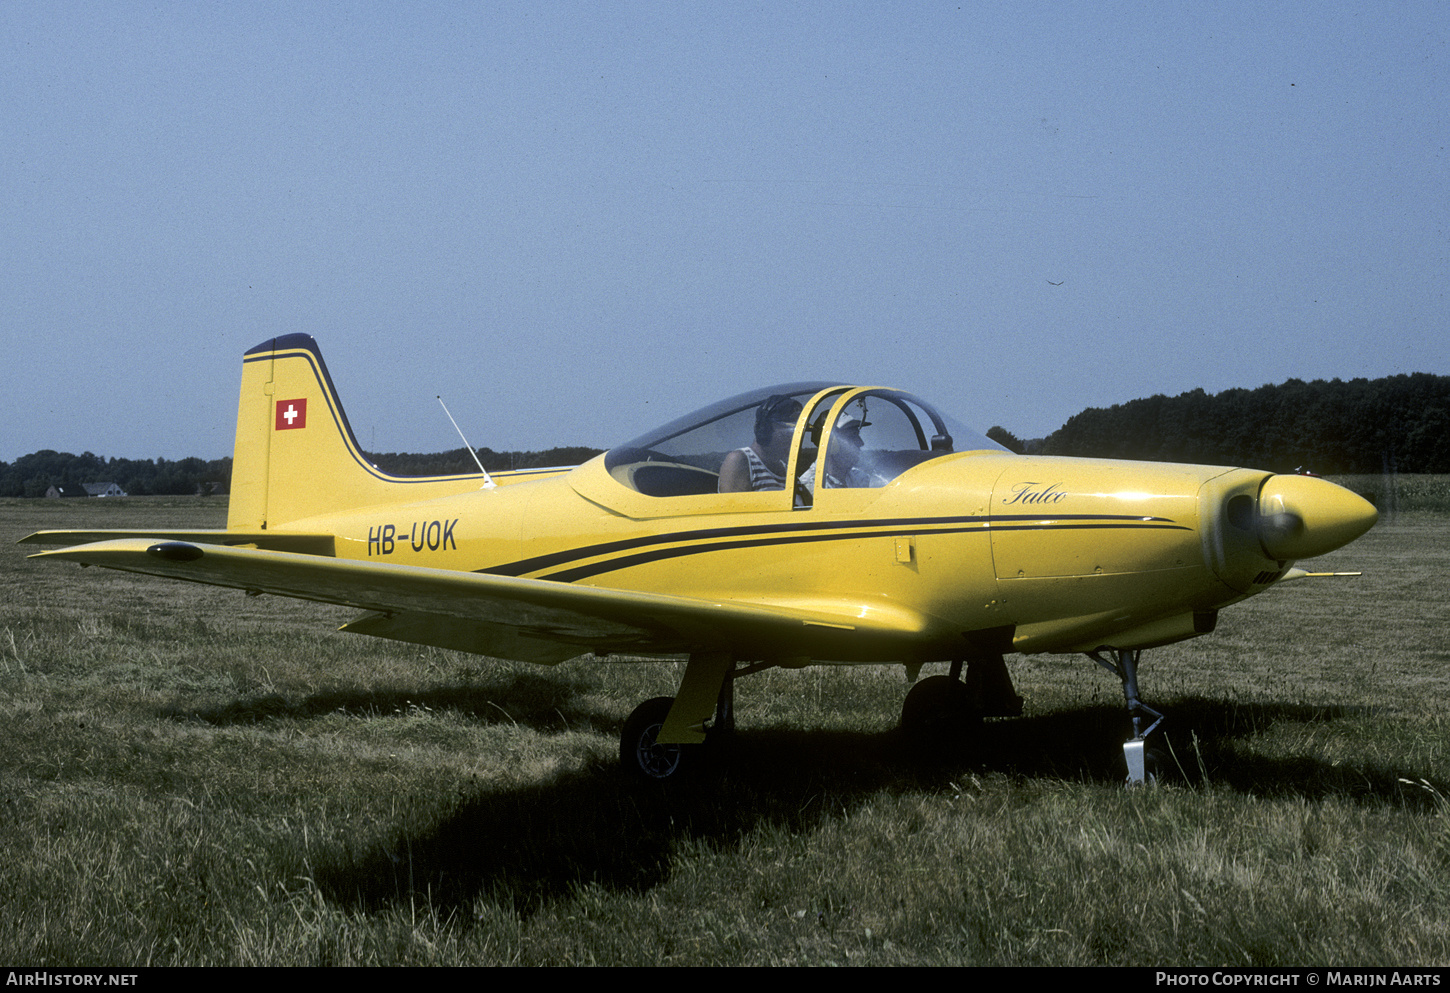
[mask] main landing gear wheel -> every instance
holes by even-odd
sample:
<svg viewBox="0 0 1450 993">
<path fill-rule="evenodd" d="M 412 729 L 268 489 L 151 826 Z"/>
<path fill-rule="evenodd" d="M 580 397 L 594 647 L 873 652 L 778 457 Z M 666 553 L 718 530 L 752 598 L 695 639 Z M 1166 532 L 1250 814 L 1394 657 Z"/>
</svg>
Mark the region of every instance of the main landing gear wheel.
<svg viewBox="0 0 1450 993">
<path fill-rule="evenodd" d="M 656 739 L 673 703 L 672 697 L 656 697 L 639 704 L 626 720 L 621 734 L 620 749 L 621 764 L 628 774 L 640 780 L 651 782 L 671 782 L 680 780 L 699 764 L 701 745 L 658 744 Z"/>
<path fill-rule="evenodd" d="M 919 681 L 909 691 L 903 703 L 900 726 L 908 741 L 915 749 L 942 750 L 962 747 L 974 737 L 980 725 L 980 715 L 974 710 L 969 689 L 953 676 L 937 675 Z"/>
</svg>

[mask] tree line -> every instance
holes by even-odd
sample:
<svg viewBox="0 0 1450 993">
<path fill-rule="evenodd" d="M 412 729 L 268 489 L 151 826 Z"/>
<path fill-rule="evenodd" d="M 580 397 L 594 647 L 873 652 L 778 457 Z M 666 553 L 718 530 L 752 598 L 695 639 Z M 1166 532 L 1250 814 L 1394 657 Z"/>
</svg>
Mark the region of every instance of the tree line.
<svg viewBox="0 0 1450 993">
<path fill-rule="evenodd" d="M 205 495 L 229 493 L 232 467 L 231 457 L 206 461 L 198 458 L 140 460 L 100 457 L 88 451 L 79 455 L 43 450 L 19 458 L 13 463 L 0 462 L 0 497 L 45 497 L 52 487 L 78 489 L 86 483 L 115 482 L 130 496 L 157 495 Z M 477 466 L 465 448 L 429 454 L 388 453 L 363 455 L 383 472 L 404 477 L 477 473 Z M 525 451 L 497 452 L 487 448 L 477 450 L 484 467 L 491 471 L 577 465 L 599 453 L 599 449 L 583 447 L 558 447 L 539 452 Z"/>
<path fill-rule="evenodd" d="M 1302 468 L 1320 474 L 1375 473 L 1450 474 L 1450 377 L 1418 373 L 1381 378 L 1306 382 L 1296 379 L 1251 390 L 1233 389 L 1211 395 L 1199 389 L 1173 397 L 1160 395 L 1078 413 L 1047 438 L 1023 441 L 998 425 L 987 434 L 1010 449 L 1025 453 L 1242 466 L 1283 472 Z M 232 459 L 135 460 L 42 450 L 8 463 L 0 461 L 0 496 L 40 497 L 54 486 L 113 481 L 131 495 L 209 494 L 229 492 Z M 478 468 L 465 448 L 433 454 L 364 453 L 381 471 L 400 476 L 475 474 Z M 476 450 L 490 472 L 580 464 L 601 450 L 576 446 L 534 451 Z"/>
<path fill-rule="evenodd" d="M 88 451 L 78 455 L 45 449 L 19 458 L 13 463 L 0 462 L 0 497 L 44 497 L 52 487 L 78 487 L 84 483 L 114 482 L 130 495 L 175 495 L 225 493 L 230 480 L 231 459 L 204 460 L 199 458 L 139 460 L 98 456 Z"/>
<path fill-rule="evenodd" d="M 1104 409 L 1092 408 L 1079 413 L 1041 443 L 1039 451 L 1046 454 L 1241 466 L 1287 472 L 1300 468 L 1319 474 L 1378 473 L 1450 473 L 1450 377 L 1419 373 L 1382 378 L 1304 382 L 1298 379 L 1252 389 L 1230 389 L 1212 396 L 1199 389 L 1173 397 L 1157 395 Z"/>
</svg>

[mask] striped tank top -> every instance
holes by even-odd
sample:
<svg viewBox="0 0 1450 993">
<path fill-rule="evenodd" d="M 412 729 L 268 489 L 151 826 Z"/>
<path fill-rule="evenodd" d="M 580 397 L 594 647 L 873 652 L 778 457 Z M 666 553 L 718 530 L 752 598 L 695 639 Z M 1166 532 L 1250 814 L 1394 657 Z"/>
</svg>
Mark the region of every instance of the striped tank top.
<svg viewBox="0 0 1450 993">
<path fill-rule="evenodd" d="M 772 471 L 752 448 L 748 446 L 739 450 L 745 454 L 749 465 L 751 489 L 756 491 L 785 489 L 785 482 L 783 476 Z"/>
</svg>

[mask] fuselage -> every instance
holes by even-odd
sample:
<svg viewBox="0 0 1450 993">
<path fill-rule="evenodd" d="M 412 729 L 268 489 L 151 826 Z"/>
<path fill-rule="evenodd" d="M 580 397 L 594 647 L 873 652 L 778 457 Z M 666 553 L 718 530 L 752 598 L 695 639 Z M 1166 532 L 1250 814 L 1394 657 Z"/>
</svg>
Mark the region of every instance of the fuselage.
<svg viewBox="0 0 1450 993">
<path fill-rule="evenodd" d="M 1019 456 L 996 452 L 969 452 L 940 457 L 909 469 L 879 488 L 820 490 L 811 507 L 797 508 L 780 492 L 650 496 L 621 483 L 602 456 L 573 470 L 498 477 L 499 485 L 408 504 L 383 505 L 291 522 L 285 530 L 331 532 L 338 557 L 488 573 L 715 600 L 794 606 L 866 618 L 874 614 L 902 620 L 918 633 L 911 643 L 885 646 L 822 635 L 815 661 L 897 661 L 954 657 L 971 644 L 972 632 L 1004 632 L 1013 652 L 1054 652 L 1149 647 L 1212 631 L 1217 609 L 1273 586 L 1291 563 L 1266 552 L 1255 524 L 1258 501 L 1275 474 L 1236 468 Z M 1338 517 L 1374 514 L 1359 497 L 1323 480 L 1308 480 L 1314 499 Z"/>
<path fill-rule="evenodd" d="M 402 480 L 377 470 L 358 447 L 314 340 L 297 334 L 258 345 L 244 357 L 228 530 L 245 538 L 265 533 L 267 548 L 288 532 L 324 543 L 318 553 L 365 562 L 473 572 L 715 603 L 757 605 L 800 620 L 800 629 L 753 638 L 750 625 L 731 625 L 735 656 L 797 661 L 926 661 L 992 654 L 1151 647 L 1211 631 L 1219 608 L 1274 585 L 1294 559 L 1313 557 L 1352 540 L 1374 523 L 1375 510 L 1358 496 L 1321 479 L 1223 467 L 1018 456 L 899 389 L 822 382 L 787 383 L 730 397 L 664 424 L 574 469 Z M 428 621 L 414 618 L 406 638 L 425 641 Z M 652 620 L 632 606 L 629 613 L 646 632 Z M 657 641 L 674 651 L 678 636 Z"/>
</svg>

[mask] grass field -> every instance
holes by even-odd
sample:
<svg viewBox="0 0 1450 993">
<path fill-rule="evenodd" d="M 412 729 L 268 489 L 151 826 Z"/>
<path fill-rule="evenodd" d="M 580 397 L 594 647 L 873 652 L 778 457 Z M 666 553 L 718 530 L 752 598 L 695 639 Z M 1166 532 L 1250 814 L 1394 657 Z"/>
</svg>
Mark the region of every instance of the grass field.
<svg viewBox="0 0 1450 993">
<path fill-rule="evenodd" d="M 1317 567 L 1365 570 L 1363 578 L 1297 581 L 1223 613 L 1216 634 L 1144 655 L 1144 698 L 1167 715 L 1166 741 L 1181 768 L 1156 789 L 1123 788 L 1120 745 L 1128 729 L 1116 680 L 1082 657 L 1008 658 L 1027 711 L 1021 719 L 988 722 L 981 750 L 926 762 L 905 754 L 892 730 L 906 687 L 900 668 L 817 669 L 752 676 L 738 688 L 739 734 L 728 769 L 688 790 L 667 793 L 631 786 L 616 769 L 617 729 L 637 701 L 674 691 L 676 666 L 578 661 L 549 669 L 336 634 L 348 611 L 28 560 L 11 541 L 43 527 L 221 526 L 220 501 L 0 501 L 0 962 L 15 964 L 1224 964 L 1447 964 L 1450 949 L 1450 515 L 1400 511 Z"/>
</svg>

